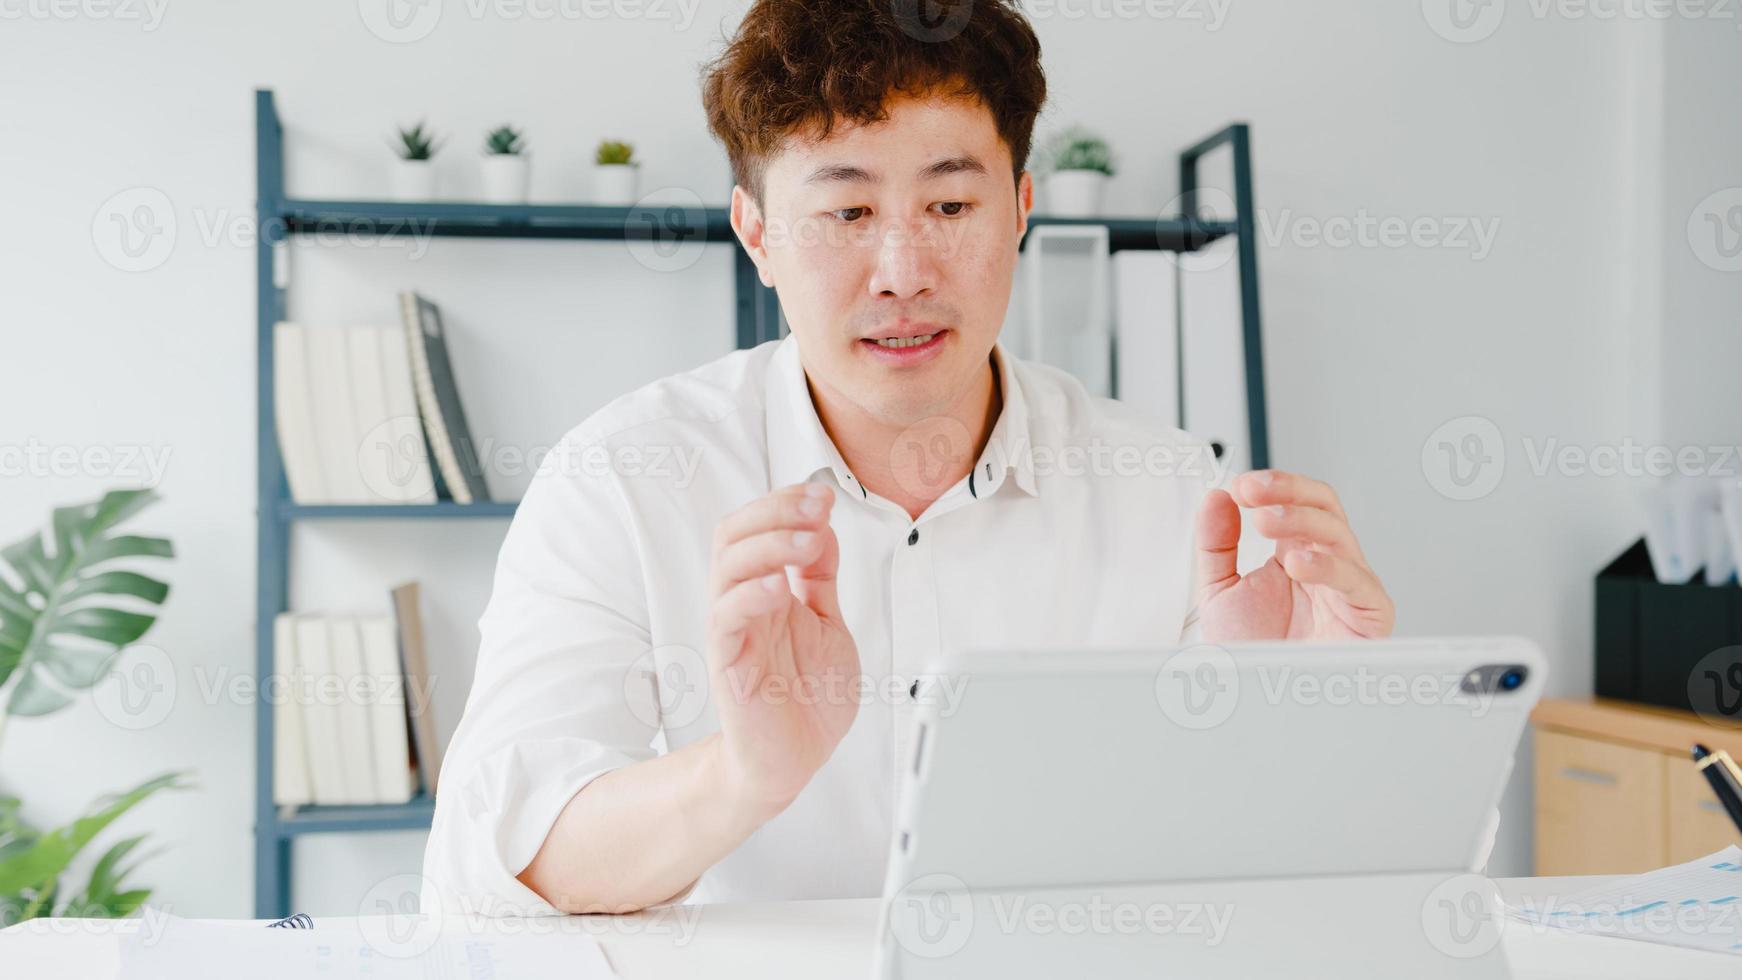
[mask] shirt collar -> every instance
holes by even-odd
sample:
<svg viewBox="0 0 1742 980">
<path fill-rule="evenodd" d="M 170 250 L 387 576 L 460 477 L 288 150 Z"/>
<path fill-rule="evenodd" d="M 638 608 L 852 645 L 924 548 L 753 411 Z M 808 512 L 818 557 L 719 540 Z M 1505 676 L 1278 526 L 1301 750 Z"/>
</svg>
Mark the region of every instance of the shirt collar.
<svg viewBox="0 0 1742 980">
<path fill-rule="evenodd" d="M 811 397 L 795 337 L 790 334 L 779 343 L 771 360 L 766 382 L 766 430 L 771 486 L 780 487 L 806 481 L 820 471 L 829 470 L 843 490 L 866 495 L 823 427 Z M 1017 361 L 1000 345 L 994 345 L 991 355 L 999 373 L 1002 408 L 991 435 L 968 479 L 968 491 L 975 497 L 988 497 L 1000 488 L 1012 472 L 1018 487 L 1033 497 L 1039 494 L 1034 476 L 1033 445 L 1028 407 L 1017 372 Z"/>
</svg>

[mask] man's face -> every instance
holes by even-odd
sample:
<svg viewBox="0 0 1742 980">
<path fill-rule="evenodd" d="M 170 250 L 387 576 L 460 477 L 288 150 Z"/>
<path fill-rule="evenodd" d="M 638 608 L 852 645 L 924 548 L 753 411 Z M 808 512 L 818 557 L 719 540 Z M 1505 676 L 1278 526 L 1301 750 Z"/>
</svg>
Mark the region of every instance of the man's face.
<svg viewBox="0 0 1742 980">
<path fill-rule="evenodd" d="M 891 425 L 904 426 L 946 413 L 985 382 L 989 354 L 1006 314 L 1019 243 L 1033 199 L 1029 174 L 1012 181 L 1012 160 L 988 110 L 970 99 L 930 96 L 893 98 L 886 121 L 868 126 L 838 125 L 825 142 L 794 138 L 766 165 L 761 239 L 747 226 L 749 250 L 777 291 L 812 384 Z M 747 194 L 734 192 L 734 214 L 752 213 Z"/>
</svg>

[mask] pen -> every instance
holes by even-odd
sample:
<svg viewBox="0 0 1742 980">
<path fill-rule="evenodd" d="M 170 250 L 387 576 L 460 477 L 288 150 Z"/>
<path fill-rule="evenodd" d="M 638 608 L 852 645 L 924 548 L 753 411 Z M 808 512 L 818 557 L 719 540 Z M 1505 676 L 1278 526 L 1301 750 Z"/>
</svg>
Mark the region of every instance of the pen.
<svg viewBox="0 0 1742 980">
<path fill-rule="evenodd" d="M 1712 752 L 1702 744 L 1694 744 L 1691 754 L 1699 769 L 1703 771 L 1715 794 L 1737 828 L 1742 833 L 1742 792 L 1736 780 L 1736 766 L 1726 751 Z"/>
</svg>

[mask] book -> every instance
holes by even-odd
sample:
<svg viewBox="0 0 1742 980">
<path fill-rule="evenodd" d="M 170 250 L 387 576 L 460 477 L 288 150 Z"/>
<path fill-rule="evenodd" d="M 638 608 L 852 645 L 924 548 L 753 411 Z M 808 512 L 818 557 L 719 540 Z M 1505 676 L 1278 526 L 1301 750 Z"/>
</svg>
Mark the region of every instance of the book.
<svg viewBox="0 0 1742 980">
<path fill-rule="evenodd" d="M 462 505 L 490 500 L 483 470 L 463 410 L 438 306 L 409 290 L 400 294 L 402 318 L 411 358 L 415 393 L 425 432 L 441 478 L 454 500 Z"/>
<path fill-rule="evenodd" d="M 312 384 L 305 329 L 297 323 L 281 322 L 274 326 L 273 404 L 280 453 L 292 498 L 300 503 L 320 503 L 329 501 L 317 436 L 311 391 Z"/>
<path fill-rule="evenodd" d="M 305 742 L 313 803 L 324 805 L 337 805 L 351 802 L 345 780 L 338 720 L 342 689 L 335 690 L 336 678 L 333 662 L 328 621 L 320 616 L 294 616 L 296 657 L 299 668 L 308 678 L 309 688 L 305 716 Z"/>
<path fill-rule="evenodd" d="M 407 720 L 416 757 L 419 780 L 424 792 L 432 796 L 436 791 L 442 760 L 441 746 L 437 739 L 432 707 L 428 700 L 431 692 L 420 610 L 420 585 L 416 582 L 409 582 L 392 589 L 393 606 L 399 634 L 400 668 L 405 680 Z"/>
<path fill-rule="evenodd" d="M 1120 400 L 1147 415 L 1174 427 L 1179 427 L 1179 379 L 1178 268 L 1174 253 L 1141 250 L 1122 250 L 1111 255 L 1114 308 L 1117 389 Z"/>
<path fill-rule="evenodd" d="M 377 781 L 374 769 L 374 752 L 370 729 L 368 700 L 370 693 L 364 668 L 362 640 L 356 617 L 331 617 L 329 623 L 333 673 L 340 693 L 335 718 L 340 748 L 339 759 L 346 804 L 374 803 Z"/>
<path fill-rule="evenodd" d="M 287 806 L 303 805 L 313 801 L 304 728 L 303 682 L 296 660 L 296 617 L 288 613 L 277 616 L 274 623 L 274 672 L 277 676 L 279 695 L 274 703 L 273 798 L 276 805 Z"/>
<path fill-rule="evenodd" d="M 414 795 L 417 785 L 409 742 L 407 720 L 406 678 L 400 666 L 400 654 L 393 617 L 373 616 L 359 619 L 357 625 L 361 640 L 364 676 L 368 679 L 369 694 L 364 703 L 367 709 L 375 780 L 372 801 L 378 803 L 404 803 Z"/>
<path fill-rule="evenodd" d="M 1180 255 L 1178 284 L 1183 416 L 1180 426 L 1219 449 L 1218 458 L 1229 473 L 1240 473 L 1251 469 L 1251 437 L 1246 379 L 1246 358 L 1238 263 L 1234 255 L 1238 236 L 1227 236 L 1198 251 Z"/>
<path fill-rule="evenodd" d="M 405 332 L 396 326 L 371 328 L 380 349 L 383 391 L 387 420 L 380 435 L 381 449 L 388 462 L 390 482 L 395 491 L 394 502 L 425 504 L 436 502 L 437 498 L 429 452 L 416 400 L 410 351 Z"/>
<path fill-rule="evenodd" d="M 390 431 L 391 419 L 386 400 L 385 373 L 380 342 L 375 330 L 367 327 L 344 329 L 347 346 L 348 376 L 352 399 L 355 464 L 366 497 L 350 502 L 376 504 L 397 502 L 400 495 L 395 479 L 392 455 L 398 448 L 391 444 Z"/>
<path fill-rule="evenodd" d="M 324 325 L 311 325 L 306 328 L 311 401 L 313 406 L 314 430 L 325 479 L 327 503 L 361 503 L 369 501 L 372 496 L 362 475 L 358 461 L 358 449 L 363 440 L 355 404 L 349 341 L 345 329 Z"/>
</svg>

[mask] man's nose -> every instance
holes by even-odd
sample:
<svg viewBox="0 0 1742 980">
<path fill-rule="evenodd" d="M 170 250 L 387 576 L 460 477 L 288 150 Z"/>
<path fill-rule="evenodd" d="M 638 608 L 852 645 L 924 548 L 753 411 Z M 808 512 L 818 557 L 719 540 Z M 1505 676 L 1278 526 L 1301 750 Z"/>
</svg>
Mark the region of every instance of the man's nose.
<svg viewBox="0 0 1742 980">
<path fill-rule="evenodd" d="M 936 288 L 940 266 L 938 243 L 922 221 L 888 222 L 879 231 L 876 268 L 869 284 L 870 292 L 875 296 L 906 298 L 923 294 Z"/>
</svg>

